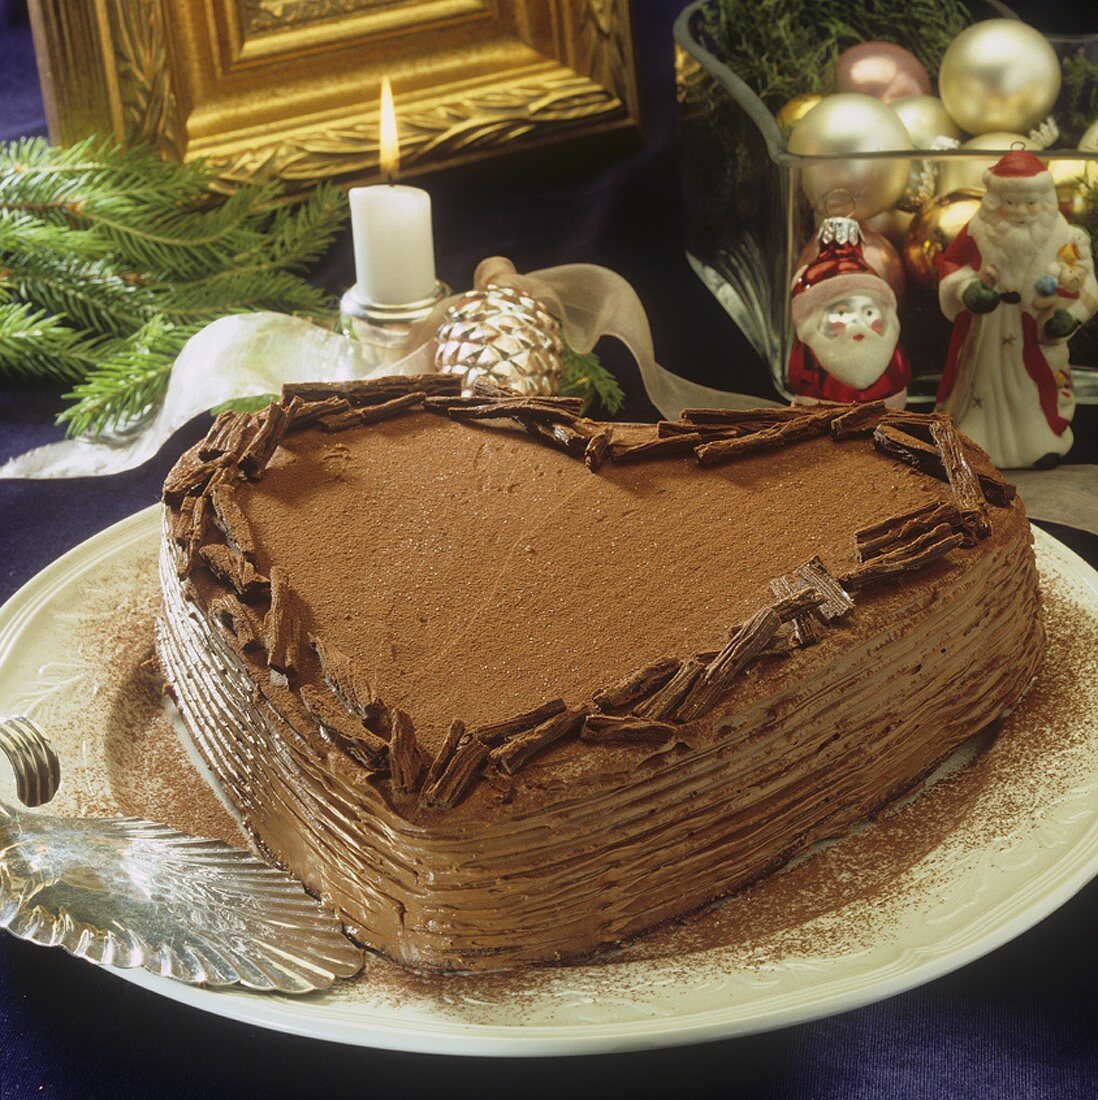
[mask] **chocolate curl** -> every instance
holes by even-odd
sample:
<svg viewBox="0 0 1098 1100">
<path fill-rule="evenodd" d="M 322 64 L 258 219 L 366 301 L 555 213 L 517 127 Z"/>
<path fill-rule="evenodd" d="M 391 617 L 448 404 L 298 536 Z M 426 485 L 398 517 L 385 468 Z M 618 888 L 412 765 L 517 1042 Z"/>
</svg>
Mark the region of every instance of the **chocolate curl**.
<svg viewBox="0 0 1098 1100">
<path fill-rule="evenodd" d="M 269 666 L 289 676 L 300 671 L 302 626 L 297 598 L 290 587 L 286 570 L 279 565 L 272 565 L 270 572 L 270 608 L 264 620 L 264 630 Z"/>
<path fill-rule="evenodd" d="M 473 729 L 472 735 L 487 745 L 495 745 L 514 735 L 530 730 L 551 718 L 564 712 L 566 708 L 564 701 L 559 697 L 550 700 L 532 709 L 494 723 L 483 724 Z"/>
<path fill-rule="evenodd" d="M 944 414 L 930 426 L 931 436 L 940 453 L 947 478 L 960 511 L 965 529 L 972 540 L 988 537 L 992 532 L 992 526 L 980 484 L 964 452 L 962 441 L 951 416 Z"/>
<path fill-rule="evenodd" d="M 273 402 L 262 412 L 259 427 L 243 452 L 240 461 L 241 468 L 249 479 L 256 480 L 262 476 L 266 467 L 289 427 L 290 419 L 287 407 Z"/>
<path fill-rule="evenodd" d="M 829 410 L 801 414 L 795 418 L 785 419 L 771 426 L 747 435 L 701 443 L 694 450 L 699 463 L 704 466 L 714 465 L 734 460 L 744 455 L 772 449 L 827 434 L 835 412 Z"/>
<path fill-rule="evenodd" d="M 810 561 L 798 567 L 794 572 L 794 577 L 809 587 L 817 590 L 823 598 L 816 611 L 817 616 L 823 623 L 830 623 L 850 613 L 854 608 L 853 601 L 847 592 L 818 556 L 814 556 Z"/>
<path fill-rule="evenodd" d="M 391 713 L 392 720 L 389 742 L 389 763 L 393 790 L 399 794 L 408 795 L 416 792 L 423 765 L 423 759 L 417 743 L 414 726 L 411 719 L 406 712 L 398 708 L 394 708 Z"/>
<path fill-rule="evenodd" d="M 945 524 L 953 531 L 962 534 L 967 534 L 960 511 L 954 504 L 943 500 L 938 500 L 912 511 L 894 516 L 880 522 L 861 529 L 855 533 L 855 537 L 859 562 L 866 562 L 887 552 L 911 543 L 916 537 Z"/>
<path fill-rule="evenodd" d="M 164 502 L 173 507 L 178 508 L 186 496 L 198 494 L 203 491 L 215 473 L 225 468 L 230 461 L 224 454 L 207 460 L 200 459 L 201 444 L 197 444 L 186 451 L 168 474 L 163 486 L 162 498 Z"/>
<path fill-rule="evenodd" d="M 702 661 L 692 657 L 679 663 L 675 672 L 662 688 L 645 701 L 632 709 L 635 716 L 659 720 L 671 718 L 692 688 L 705 667 Z"/>
<path fill-rule="evenodd" d="M 697 445 L 702 444 L 702 436 L 696 432 L 679 435 L 672 435 L 639 443 L 612 443 L 610 447 L 610 459 L 616 463 L 623 463 L 678 456 L 692 453 Z"/>
<path fill-rule="evenodd" d="M 951 530 L 948 525 L 944 523 L 914 540 L 910 545 L 899 547 L 860 565 L 842 577 L 842 584 L 852 590 L 860 589 L 889 578 L 917 570 L 963 544 L 964 536 Z"/>
<path fill-rule="evenodd" d="M 783 621 L 791 621 L 792 627 L 785 650 L 779 641 L 777 652 L 787 652 L 789 644 L 795 647 L 805 647 L 816 643 L 819 639 L 819 630 L 813 615 L 821 602 L 818 598 L 813 605 Z M 810 587 L 803 579 L 798 577 L 783 576 L 770 581 L 771 594 L 780 602 L 810 594 L 819 595 L 816 589 Z M 773 648 L 774 638 L 771 642 L 765 653 Z"/>
<path fill-rule="evenodd" d="M 835 440 L 842 440 L 859 436 L 871 435 L 888 411 L 884 401 L 874 401 L 852 406 L 846 411 L 835 416 L 830 425 L 831 434 Z"/>
<path fill-rule="evenodd" d="M 343 751 L 358 763 L 370 770 L 378 770 L 383 766 L 390 746 L 385 740 L 366 729 L 358 719 L 346 711 L 327 690 L 311 685 L 302 685 L 299 692 L 305 710 Z"/>
<path fill-rule="evenodd" d="M 230 630 L 243 651 L 264 648 L 261 636 L 262 627 L 248 607 L 230 593 L 226 592 L 215 597 L 209 604 L 210 614 L 222 625 Z"/>
<path fill-rule="evenodd" d="M 226 484 L 218 484 L 213 486 L 208 495 L 216 524 L 224 536 L 229 547 L 254 565 L 256 561 L 256 546 L 252 533 L 250 524 L 236 500 L 235 492 Z"/>
<path fill-rule="evenodd" d="M 873 434 L 874 445 L 882 452 L 942 481 L 949 481 L 941 453 L 936 445 L 917 438 L 899 427 L 889 418 L 878 425 Z M 1016 495 L 1016 488 L 1004 479 L 998 472 L 978 471 L 976 475 L 984 499 L 996 506 L 1009 506 Z"/>
<path fill-rule="evenodd" d="M 459 747 L 467 739 L 465 723 L 459 719 L 455 719 L 451 723 L 445 740 L 431 764 L 424 782 L 424 794 L 434 786 L 445 772 Z"/>
<path fill-rule="evenodd" d="M 438 778 L 422 791 L 422 803 L 430 809 L 448 810 L 458 803 L 471 788 L 480 775 L 489 755 L 489 747 L 476 738 L 469 738 L 459 745 L 452 757 Z"/>
<path fill-rule="evenodd" d="M 553 744 L 569 735 L 577 732 L 583 724 L 588 712 L 586 708 L 582 707 L 562 712 L 528 732 L 516 735 L 491 751 L 490 758 L 499 770 L 507 775 L 515 775 L 535 757 L 543 752 Z"/>
<path fill-rule="evenodd" d="M 679 669 L 680 662 L 677 658 L 667 657 L 650 663 L 635 670 L 613 684 L 594 693 L 593 700 L 600 709 L 618 709 L 630 706 L 646 696 L 664 686 Z"/>
<path fill-rule="evenodd" d="M 327 687 L 347 710 L 358 717 L 369 727 L 378 733 L 386 715 L 387 709 L 367 676 L 355 666 L 349 657 L 337 647 L 312 635 L 309 640 L 320 664 L 322 678 Z"/>
<path fill-rule="evenodd" d="M 675 726 L 669 723 L 629 716 L 598 715 L 589 715 L 580 735 L 582 740 L 595 743 L 618 744 L 637 744 L 662 745 L 674 737 L 677 731 Z"/>
<path fill-rule="evenodd" d="M 229 546 L 220 544 L 206 544 L 199 549 L 199 556 L 215 577 L 231 586 L 237 594 L 247 599 L 264 594 L 269 590 L 270 583 L 268 579 L 257 572 L 253 564 L 234 551 Z"/>
<path fill-rule="evenodd" d="M 701 717 L 713 708 L 730 689 L 733 681 L 744 670 L 764 651 L 782 624 L 779 614 L 770 607 L 761 610 L 738 629 L 728 643 L 708 665 L 678 709 L 676 716 L 680 721 L 689 722 Z"/>
<path fill-rule="evenodd" d="M 454 374 L 433 374 L 395 375 L 375 379 L 331 382 L 304 382 L 284 384 L 282 388 L 283 402 L 296 397 L 306 402 L 312 402 L 338 398 L 353 406 L 379 405 L 418 391 L 428 395 L 459 395 L 461 388 L 461 378 Z"/>
</svg>

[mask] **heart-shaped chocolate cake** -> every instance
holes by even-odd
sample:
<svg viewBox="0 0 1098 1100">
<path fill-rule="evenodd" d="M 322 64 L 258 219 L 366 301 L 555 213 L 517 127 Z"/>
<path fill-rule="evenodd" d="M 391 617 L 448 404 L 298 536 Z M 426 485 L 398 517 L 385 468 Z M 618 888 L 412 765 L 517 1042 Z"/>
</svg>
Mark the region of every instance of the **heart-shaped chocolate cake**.
<svg viewBox="0 0 1098 1100">
<path fill-rule="evenodd" d="M 362 383 L 288 387 L 282 401 L 257 414 L 223 414 L 165 482 L 164 609 L 157 643 L 168 682 L 194 740 L 260 847 L 340 912 L 354 938 L 412 967 L 488 969 L 580 956 L 686 913 L 771 871 L 818 839 L 840 834 L 913 785 L 958 744 L 1012 708 L 1032 678 L 1043 650 L 1038 591 L 1028 523 L 1012 489 L 945 416 L 890 413 L 879 405 L 685 412 L 679 421 L 627 426 L 585 420 L 571 399 L 524 399 L 499 391 L 462 398 L 445 375 Z"/>
</svg>

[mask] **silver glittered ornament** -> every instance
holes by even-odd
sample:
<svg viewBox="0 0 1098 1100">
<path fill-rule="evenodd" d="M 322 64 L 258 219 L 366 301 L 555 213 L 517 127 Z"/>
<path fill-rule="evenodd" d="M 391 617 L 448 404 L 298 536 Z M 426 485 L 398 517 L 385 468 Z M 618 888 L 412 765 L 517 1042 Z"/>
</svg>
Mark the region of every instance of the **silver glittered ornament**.
<svg viewBox="0 0 1098 1100">
<path fill-rule="evenodd" d="M 476 381 L 485 380 L 508 387 L 526 396 L 547 396 L 559 391 L 563 373 L 563 345 L 560 322 L 535 297 L 510 287 L 490 284 L 485 287 L 467 292 L 448 308 L 437 333 L 436 368 L 439 372 L 458 374 L 463 377 L 463 392 L 470 394 Z"/>
</svg>

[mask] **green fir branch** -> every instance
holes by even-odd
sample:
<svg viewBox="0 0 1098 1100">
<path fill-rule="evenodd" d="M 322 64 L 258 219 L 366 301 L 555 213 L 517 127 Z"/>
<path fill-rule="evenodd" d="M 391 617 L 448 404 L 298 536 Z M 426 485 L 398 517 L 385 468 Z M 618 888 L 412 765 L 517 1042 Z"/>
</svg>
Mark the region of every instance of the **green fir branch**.
<svg viewBox="0 0 1098 1100">
<path fill-rule="evenodd" d="M 72 434 L 103 431 L 143 412 L 162 395 L 176 353 L 193 331 L 224 314 L 261 309 L 321 315 L 332 306 L 330 297 L 300 276 L 330 245 L 347 207 L 338 189 L 324 184 L 305 202 L 286 206 L 281 184 L 273 179 L 243 186 L 225 198 L 211 169 L 198 162 L 182 165 L 164 161 L 148 147 L 123 148 L 103 137 L 91 137 L 63 150 L 35 137 L 0 145 L 0 378 L 76 382 L 68 396 L 77 402 L 59 418 Z"/>
<path fill-rule="evenodd" d="M 562 360 L 563 376 L 560 392 L 562 396 L 578 396 L 584 399 L 584 412 L 597 401 L 610 415 L 616 415 L 624 404 L 625 395 L 615 377 L 603 366 L 599 357 L 595 352 L 579 353 L 565 343 Z"/>
<path fill-rule="evenodd" d="M 23 383 L 45 378 L 54 382 L 72 381 L 83 376 L 96 363 L 97 341 L 65 325 L 61 318 L 49 315 L 43 310 L 36 310 L 28 303 L 0 302 L 0 380 Z"/>
<path fill-rule="evenodd" d="M 69 435 L 112 430 L 138 417 L 159 402 L 168 383 L 173 363 L 183 345 L 201 326 L 174 326 L 160 318 L 154 318 L 129 337 L 103 345 L 97 366 L 65 396 L 77 403 L 61 413 L 57 422 L 65 424 Z"/>
<path fill-rule="evenodd" d="M 264 250 L 272 262 L 289 271 L 305 271 L 325 254 L 344 221 L 347 200 L 342 191 L 330 182 L 320 183 L 311 195 L 296 207 L 285 206 L 276 211 L 267 233 Z"/>
<path fill-rule="evenodd" d="M 1067 56 L 1062 61 L 1064 96 L 1064 116 L 1062 120 L 1066 130 L 1070 133 L 1072 144 L 1078 142 L 1084 133 L 1098 118 L 1098 64 L 1088 59 L 1081 51 Z"/>
</svg>

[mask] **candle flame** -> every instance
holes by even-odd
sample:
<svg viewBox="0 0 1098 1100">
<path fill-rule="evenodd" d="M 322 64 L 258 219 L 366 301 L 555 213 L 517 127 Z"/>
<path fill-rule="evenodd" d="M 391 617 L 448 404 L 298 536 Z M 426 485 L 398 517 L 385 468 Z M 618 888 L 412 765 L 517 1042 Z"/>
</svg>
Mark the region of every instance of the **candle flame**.
<svg viewBox="0 0 1098 1100">
<path fill-rule="evenodd" d="M 387 178 L 391 178 L 399 168 L 400 152 L 395 109 L 391 85 L 387 76 L 382 79 L 380 106 L 379 162 L 381 171 Z"/>
</svg>

